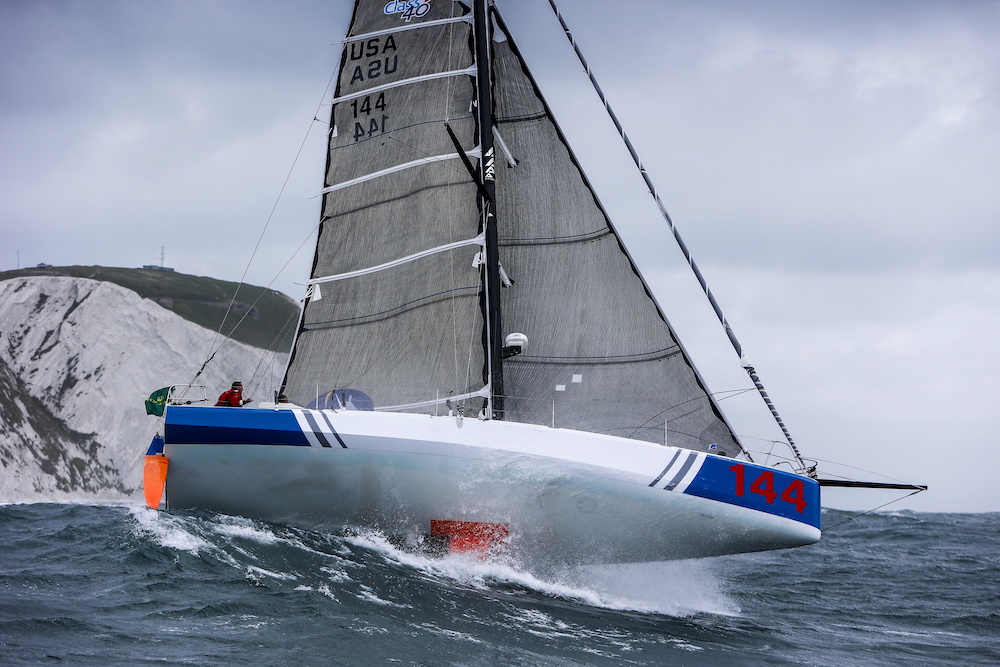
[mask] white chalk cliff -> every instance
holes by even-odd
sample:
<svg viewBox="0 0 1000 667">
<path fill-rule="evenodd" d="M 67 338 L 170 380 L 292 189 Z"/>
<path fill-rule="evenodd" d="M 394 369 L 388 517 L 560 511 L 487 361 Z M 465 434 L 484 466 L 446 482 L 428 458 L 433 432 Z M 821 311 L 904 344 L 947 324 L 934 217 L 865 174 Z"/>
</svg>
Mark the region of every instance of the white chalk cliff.
<svg viewBox="0 0 1000 667">
<path fill-rule="evenodd" d="M 140 499 L 143 458 L 151 437 L 162 427 L 162 420 L 145 413 L 144 400 L 151 392 L 163 386 L 189 383 L 220 340 L 216 334 L 116 284 L 80 278 L 36 276 L 0 281 L 0 502 L 96 502 Z M 284 368 L 285 357 L 227 339 L 196 382 L 206 386 L 209 404 L 237 378 L 244 382 L 245 394 L 259 400 L 269 400 Z"/>
</svg>

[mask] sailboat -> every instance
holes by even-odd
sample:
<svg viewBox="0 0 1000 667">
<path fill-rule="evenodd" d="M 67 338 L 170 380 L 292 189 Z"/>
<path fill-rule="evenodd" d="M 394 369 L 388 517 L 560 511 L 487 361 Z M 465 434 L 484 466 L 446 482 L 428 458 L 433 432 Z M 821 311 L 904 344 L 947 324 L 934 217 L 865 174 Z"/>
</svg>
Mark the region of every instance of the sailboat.
<svg viewBox="0 0 1000 667">
<path fill-rule="evenodd" d="M 302 315 L 282 387 L 282 401 L 251 408 L 182 405 L 167 398 L 163 433 L 147 453 L 147 504 L 169 510 L 199 508 L 327 531 L 375 530 L 405 545 L 508 556 L 526 564 L 617 563 L 703 557 L 808 545 L 820 539 L 820 483 L 789 437 L 790 454 L 781 466 L 758 465 L 740 441 L 636 266 L 579 164 L 496 7 L 486 0 L 357 0 L 346 38 L 332 108 L 318 238 Z M 752 366 L 744 367 L 784 429 Z"/>
</svg>

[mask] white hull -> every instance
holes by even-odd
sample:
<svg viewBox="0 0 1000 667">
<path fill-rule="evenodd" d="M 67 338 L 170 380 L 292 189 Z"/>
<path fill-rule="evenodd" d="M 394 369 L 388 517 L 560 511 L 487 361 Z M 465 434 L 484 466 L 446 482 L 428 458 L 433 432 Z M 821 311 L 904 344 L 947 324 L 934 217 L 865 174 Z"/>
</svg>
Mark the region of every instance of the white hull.
<svg viewBox="0 0 1000 667">
<path fill-rule="evenodd" d="M 172 443 L 168 418 L 166 506 L 170 509 L 197 507 L 321 530 L 374 529 L 415 542 L 427 533 L 432 519 L 508 524 L 510 555 L 524 564 L 546 564 L 649 561 L 699 557 L 799 546 L 819 540 L 820 530 L 801 521 L 685 493 L 710 455 L 621 438 L 530 425 L 451 418 L 401 414 L 293 410 L 311 446 L 221 443 Z M 249 410 L 220 409 L 235 418 L 249 416 Z"/>
</svg>

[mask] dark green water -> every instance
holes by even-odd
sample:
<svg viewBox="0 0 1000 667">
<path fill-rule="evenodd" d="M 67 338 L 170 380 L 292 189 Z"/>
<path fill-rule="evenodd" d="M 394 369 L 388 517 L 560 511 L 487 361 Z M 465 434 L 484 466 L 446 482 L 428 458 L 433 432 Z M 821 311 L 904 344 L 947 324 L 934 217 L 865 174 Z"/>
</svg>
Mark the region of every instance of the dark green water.
<svg viewBox="0 0 1000 667">
<path fill-rule="evenodd" d="M 335 537 L 214 514 L 167 514 L 136 507 L 65 505 L 0 506 L 0 664 L 142 665 L 146 664 L 253 665 L 998 665 L 1000 659 L 1000 514 L 871 514 L 836 528 L 817 545 L 795 550 L 717 559 L 575 570 L 539 577 L 509 566 L 452 558 L 436 560 L 399 552 L 377 538 Z M 849 515 L 827 510 L 823 520 L 831 526 Z"/>
</svg>

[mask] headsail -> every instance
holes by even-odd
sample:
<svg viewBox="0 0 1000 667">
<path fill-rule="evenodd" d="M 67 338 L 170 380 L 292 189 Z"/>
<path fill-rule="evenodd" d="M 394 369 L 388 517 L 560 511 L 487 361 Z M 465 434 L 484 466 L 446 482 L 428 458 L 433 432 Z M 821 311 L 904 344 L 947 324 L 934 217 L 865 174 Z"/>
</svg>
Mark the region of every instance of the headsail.
<svg viewBox="0 0 1000 667">
<path fill-rule="evenodd" d="M 503 322 L 508 329 L 524 332 L 530 340 L 528 352 L 508 360 L 505 371 L 508 419 L 568 427 L 646 440 L 684 447 L 736 455 L 740 447 L 626 252 L 561 133 L 510 36 L 498 34 L 494 64 L 497 131 L 519 164 L 498 170 L 497 193 L 503 267 L 514 284 L 502 293 Z"/>
</svg>

